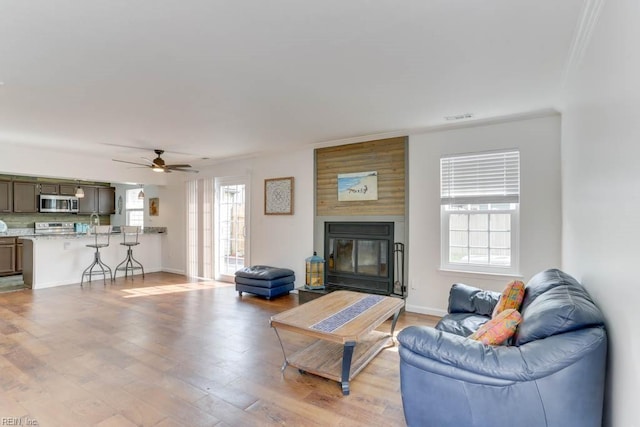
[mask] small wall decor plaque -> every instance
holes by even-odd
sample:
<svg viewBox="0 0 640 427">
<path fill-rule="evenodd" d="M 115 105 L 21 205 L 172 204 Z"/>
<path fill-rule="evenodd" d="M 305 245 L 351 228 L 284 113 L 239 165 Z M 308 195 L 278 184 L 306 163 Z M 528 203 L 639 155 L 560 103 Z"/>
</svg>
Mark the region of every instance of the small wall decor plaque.
<svg viewBox="0 0 640 427">
<path fill-rule="evenodd" d="M 159 198 L 150 198 L 149 201 L 149 215 L 152 216 L 158 216 L 159 214 Z"/>
<path fill-rule="evenodd" d="M 293 215 L 294 195 L 294 177 L 286 177 L 282 178 L 265 179 L 264 197 L 265 199 L 264 211 L 265 215 Z"/>
<path fill-rule="evenodd" d="M 377 171 L 369 171 L 367 172 L 363 172 L 338 174 L 338 201 L 355 201 L 378 200 Z"/>
</svg>

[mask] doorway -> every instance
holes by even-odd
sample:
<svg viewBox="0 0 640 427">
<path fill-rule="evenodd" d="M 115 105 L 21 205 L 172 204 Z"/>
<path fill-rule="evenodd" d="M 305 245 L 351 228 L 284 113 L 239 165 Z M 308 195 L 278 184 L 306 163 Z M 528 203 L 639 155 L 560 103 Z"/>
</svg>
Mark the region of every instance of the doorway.
<svg viewBox="0 0 640 427">
<path fill-rule="evenodd" d="M 216 179 L 216 207 L 215 211 L 216 245 L 215 280 L 234 282 L 235 272 L 249 264 L 248 243 L 249 221 L 247 197 L 248 179 L 243 177 Z"/>
</svg>

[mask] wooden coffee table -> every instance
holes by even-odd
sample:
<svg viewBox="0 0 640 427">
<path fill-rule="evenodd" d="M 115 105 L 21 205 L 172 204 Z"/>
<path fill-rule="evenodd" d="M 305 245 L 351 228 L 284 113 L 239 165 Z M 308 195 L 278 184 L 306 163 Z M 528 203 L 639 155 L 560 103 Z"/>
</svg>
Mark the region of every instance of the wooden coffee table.
<svg viewBox="0 0 640 427">
<path fill-rule="evenodd" d="M 285 358 L 282 368 L 283 373 L 288 365 L 296 367 L 302 372 L 307 372 L 339 382 L 344 396 L 350 394 L 349 383 L 382 349 L 393 345 L 393 334 L 399 314 L 404 304 L 404 300 L 398 298 L 347 291 L 336 291 L 271 317 L 270 324 L 275 330 Z M 318 338 L 311 345 L 287 357 L 278 329 Z M 374 330 L 375 328 L 393 315 L 390 334 Z"/>
</svg>

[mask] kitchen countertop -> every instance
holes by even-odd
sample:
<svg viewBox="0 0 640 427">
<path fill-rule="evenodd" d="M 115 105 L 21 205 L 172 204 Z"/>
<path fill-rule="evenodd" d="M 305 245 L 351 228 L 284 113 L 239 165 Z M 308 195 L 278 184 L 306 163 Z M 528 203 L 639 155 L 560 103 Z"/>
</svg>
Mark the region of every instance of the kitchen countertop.
<svg viewBox="0 0 640 427">
<path fill-rule="evenodd" d="M 36 234 L 33 228 L 12 228 L 14 229 L 9 229 L 5 232 L 0 233 L 0 237 L 12 237 L 35 238 L 45 238 L 49 239 L 58 238 L 78 238 L 92 236 L 92 234 L 81 233 L 71 232 L 73 233 L 50 234 Z M 167 227 L 146 227 L 141 230 L 140 234 L 163 234 L 167 232 Z M 121 234 L 118 230 L 111 233 L 117 235 Z"/>
</svg>

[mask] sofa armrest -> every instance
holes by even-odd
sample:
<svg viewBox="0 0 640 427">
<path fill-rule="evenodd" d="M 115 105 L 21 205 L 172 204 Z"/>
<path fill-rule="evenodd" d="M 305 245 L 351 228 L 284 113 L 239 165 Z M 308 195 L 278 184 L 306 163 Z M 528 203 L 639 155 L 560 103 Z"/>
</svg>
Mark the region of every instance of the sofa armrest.
<svg viewBox="0 0 640 427">
<path fill-rule="evenodd" d="M 574 363 L 601 345 L 606 353 L 606 333 L 603 328 L 588 328 L 531 342 L 519 347 L 513 346 L 489 346 L 477 341 L 428 327 L 418 326 L 409 326 L 399 333 L 397 338 L 400 343 L 400 355 L 402 360 L 422 369 L 450 377 L 472 382 L 500 385 L 503 381 L 528 381 L 545 377 Z"/>
<path fill-rule="evenodd" d="M 450 289 L 448 311 L 450 313 L 474 313 L 487 316 L 491 316 L 495 305 L 497 304 L 501 294 L 498 292 L 484 290 L 471 286 L 459 283 L 454 283 Z"/>
</svg>

